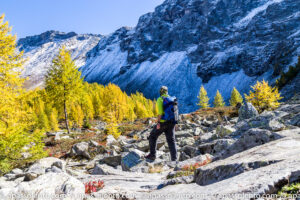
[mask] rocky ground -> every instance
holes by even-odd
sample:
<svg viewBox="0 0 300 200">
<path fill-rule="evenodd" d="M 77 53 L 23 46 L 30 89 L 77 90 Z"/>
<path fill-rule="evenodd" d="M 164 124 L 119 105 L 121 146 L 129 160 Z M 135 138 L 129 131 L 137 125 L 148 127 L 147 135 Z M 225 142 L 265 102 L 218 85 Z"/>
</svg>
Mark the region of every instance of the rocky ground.
<svg viewBox="0 0 300 200">
<path fill-rule="evenodd" d="M 154 119 L 147 119 L 138 129 L 132 125 L 131 129 L 122 130 L 127 133 L 116 140 L 110 136 L 104 137 L 103 132 L 105 124 L 101 123 L 95 126 L 95 130 L 79 134 L 66 135 L 62 132 L 48 133 L 47 145 L 57 147 L 49 150 L 53 153 L 53 157 L 44 158 L 24 168 L 17 168 L 0 178 L 0 199 L 221 199 L 225 194 L 228 199 L 248 199 L 255 198 L 259 195 L 276 194 L 286 183 L 300 182 L 300 95 L 281 105 L 276 111 L 268 111 L 258 114 L 251 104 L 243 105 L 239 111 L 239 118 L 233 109 L 214 110 L 210 109 L 180 116 L 182 121 L 177 126 L 176 139 L 178 148 L 179 161 L 171 163 L 165 138 L 161 136 L 158 142 L 158 158 L 153 162 L 143 159 L 150 147 L 147 139 L 154 124 Z"/>
</svg>

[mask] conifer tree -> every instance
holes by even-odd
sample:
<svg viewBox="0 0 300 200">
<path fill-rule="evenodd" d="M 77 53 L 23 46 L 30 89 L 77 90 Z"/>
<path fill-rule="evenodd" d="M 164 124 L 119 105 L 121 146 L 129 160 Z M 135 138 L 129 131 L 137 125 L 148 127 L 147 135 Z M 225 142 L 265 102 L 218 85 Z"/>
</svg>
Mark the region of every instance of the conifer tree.
<svg viewBox="0 0 300 200">
<path fill-rule="evenodd" d="M 231 106 L 235 106 L 239 103 L 243 104 L 241 103 L 243 103 L 243 99 L 241 95 L 235 87 L 234 87 L 231 94 L 230 103 Z"/>
<path fill-rule="evenodd" d="M 70 133 L 70 130 L 68 118 L 68 110 L 72 101 L 79 100 L 80 96 L 83 91 L 83 80 L 81 77 L 81 73 L 77 69 L 74 62 L 72 61 L 70 53 L 64 47 L 61 48 L 57 57 L 53 59 L 51 68 L 49 70 L 46 76 L 46 90 L 52 100 L 55 104 L 57 109 L 63 109 L 65 121 L 65 123 L 68 133 Z"/>
<path fill-rule="evenodd" d="M 113 135 L 116 138 L 118 138 L 120 135 L 121 134 L 118 128 L 117 119 L 116 121 L 115 112 L 114 114 L 111 110 L 110 112 L 108 112 L 105 118 L 106 123 L 107 121 L 106 131 L 107 129 L 107 134 Z"/>
<path fill-rule="evenodd" d="M 45 108 L 44 103 L 41 98 L 38 98 L 36 101 L 36 112 L 35 112 L 37 116 L 37 127 L 38 129 L 46 131 L 49 130 L 49 121 L 47 116 L 45 112 Z"/>
<path fill-rule="evenodd" d="M 214 100 L 214 107 L 224 107 L 225 105 L 225 103 L 221 94 L 219 91 L 218 89 L 215 97 Z"/>
<path fill-rule="evenodd" d="M 207 93 L 204 87 L 202 85 L 199 92 L 198 100 L 199 98 L 199 102 L 200 103 L 196 104 L 200 106 L 200 108 L 208 108 L 209 106 L 209 99 L 207 95 Z"/>
<path fill-rule="evenodd" d="M 245 98 L 246 98 L 248 102 L 250 102 L 256 107 L 259 112 L 261 112 L 265 110 L 272 110 L 278 107 L 279 107 L 280 103 L 279 100 L 282 99 L 282 98 L 276 87 L 273 88 L 267 84 L 269 83 L 263 80 L 262 82 L 257 81 L 256 85 L 252 86 L 253 91 L 250 91 L 250 94 L 248 95 L 245 94 Z"/>
<path fill-rule="evenodd" d="M 16 37 L 11 34 L 11 28 L 9 27 L 7 22 L 4 22 L 4 14 L 0 18 L 0 95 L 0 171 L 1 174 L 9 171 L 13 166 L 17 166 L 19 162 L 29 162 L 42 157 L 45 156 L 45 152 L 43 151 L 42 134 L 41 132 L 30 132 L 34 124 L 34 116 L 33 109 L 27 106 L 27 97 L 26 92 L 22 87 L 24 80 L 20 78 L 20 73 L 23 63 L 22 52 L 18 52 L 16 48 Z M 25 159 L 21 154 L 27 152 L 30 156 Z M 28 148 L 24 148 L 26 145 Z"/>
<path fill-rule="evenodd" d="M 48 117 L 49 119 L 49 125 L 51 130 L 53 131 L 57 131 L 59 129 L 58 124 L 58 116 L 57 112 L 55 108 L 53 108 L 50 113 L 50 116 Z"/>
</svg>

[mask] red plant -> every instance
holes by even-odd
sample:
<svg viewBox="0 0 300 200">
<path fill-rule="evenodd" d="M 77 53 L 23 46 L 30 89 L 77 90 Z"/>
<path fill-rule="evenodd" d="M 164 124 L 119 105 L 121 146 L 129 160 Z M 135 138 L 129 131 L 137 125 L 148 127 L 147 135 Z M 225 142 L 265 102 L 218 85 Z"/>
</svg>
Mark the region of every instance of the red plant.
<svg viewBox="0 0 300 200">
<path fill-rule="evenodd" d="M 96 192 L 103 188 L 104 186 L 104 182 L 99 180 L 97 181 L 99 182 L 95 181 L 91 181 L 87 183 L 85 183 L 85 192 L 86 194 L 90 194 L 94 192 Z"/>
</svg>

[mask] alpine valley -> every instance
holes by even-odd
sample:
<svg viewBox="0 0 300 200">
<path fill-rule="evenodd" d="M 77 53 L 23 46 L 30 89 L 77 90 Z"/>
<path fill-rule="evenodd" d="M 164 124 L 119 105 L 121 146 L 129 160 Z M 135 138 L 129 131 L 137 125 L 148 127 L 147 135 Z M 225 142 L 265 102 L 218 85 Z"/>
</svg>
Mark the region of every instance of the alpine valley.
<svg viewBox="0 0 300 200">
<path fill-rule="evenodd" d="M 59 48 L 64 45 L 70 51 L 86 81 L 104 84 L 111 82 L 117 84 L 128 93 L 139 91 L 149 98 L 157 98 L 159 88 L 163 85 L 169 86 L 169 93 L 179 98 L 181 112 L 187 113 L 196 110 L 197 96 L 202 83 L 206 89 L 211 100 L 218 89 L 227 101 L 234 86 L 242 93 L 246 93 L 256 81 L 264 79 L 273 85 L 279 74 L 274 71 L 274 66 L 278 66 L 283 71 L 287 70 L 290 65 L 295 64 L 300 53 L 300 0 L 167 0 L 152 12 L 141 16 L 135 28 L 122 27 L 109 35 L 77 34 L 73 32 L 65 33 L 54 31 L 48 31 L 39 35 L 19 39 L 18 46 L 28 59 L 25 64 L 23 76 L 29 78 L 26 84 L 28 88 L 43 86 L 44 76 L 51 65 L 51 61 L 58 52 Z M 287 98 L 292 97 L 295 93 L 300 91 L 300 73 L 295 79 L 281 90 L 282 94 Z"/>
</svg>

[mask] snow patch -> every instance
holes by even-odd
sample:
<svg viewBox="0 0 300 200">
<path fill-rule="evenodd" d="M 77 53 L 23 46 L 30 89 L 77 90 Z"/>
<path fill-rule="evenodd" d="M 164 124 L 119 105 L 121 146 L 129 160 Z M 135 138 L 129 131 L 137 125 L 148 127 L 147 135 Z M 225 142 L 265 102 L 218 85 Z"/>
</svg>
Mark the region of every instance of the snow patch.
<svg viewBox="0 0 300 200">
<path fill-rule="evenodd" d="M 248 24 L 253 18 L 254 17 L 260 13 L 266 10 L 270 5 L 283 2 L 285 0 L 272 0 L 270 1 L 269 1 L 263 5 L 256 8 L 251 11 L 243 18 L 238 22 L 233 25 L 236 27 L 240 27 L 247 26 Z"/>
</svg>

